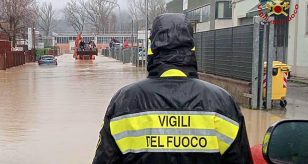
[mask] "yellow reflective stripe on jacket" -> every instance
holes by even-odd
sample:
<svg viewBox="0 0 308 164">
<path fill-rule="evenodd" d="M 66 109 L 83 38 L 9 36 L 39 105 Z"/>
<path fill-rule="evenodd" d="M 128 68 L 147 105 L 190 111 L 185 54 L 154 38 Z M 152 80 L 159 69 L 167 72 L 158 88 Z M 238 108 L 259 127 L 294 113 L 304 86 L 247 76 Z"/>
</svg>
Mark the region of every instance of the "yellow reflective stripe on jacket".
<svg viewBox="0 0 308 164">
<path fill-rule="evenodd" d="M 215 136 L 215 142 L 208 142 L 208 147 L 201 149 L 205 152 L 210 150 L 213 151 L 214 147 L 222 154 L 224 153 L 233 142 L 237 135 L 239 127 L 238 123 L 224 116 L 214 112 L 183 111 L 156 111 L 152 112 L 146 112 L 121 116 L 111 119 L 110 125 L 111 133 L 115 139 L 119 147 L 122 152 L 133 152 L 146 149 L 147 151 L 152 150 L 152 147 L 145 147 L 146 136 L 156 135 L 157 137 L 166 135 L 175 136 L 186 136 L 199 137 L 203 136 L 207 138 Z M 142 143 L 144 147 L 132 148 L 128 151 L 127 145 L 122 141 L 130 139 L 130 142 L 136 141 Z M 160 150 L 163 151 L 173 149 L 169 147 L 164 147 Z M 160 141 L 166 145 L 165 140 Z"/>
<path fill-rule="evenodd" d="M 171 69 L 166 71 L 159 77 L 187 77 L 187 75 L 181 71 L 177 69 Z"/>
<path fill-rule="evenodd" d="M 196 51 L 196 47 L 194 47 L 190 50 L 192 51 Z"/>
<path fill-rule="evenodd" d="M 148 48 L 147 52 L 148 56 L 154 55 L 153 54 L 151 47 L 151 41 L 152 40 L 148 39 Z"/>
<path fill-rule="evenodd" d="M 147 51 L 148 56 L 154 55 L 153 54 L 152 49 L 150 48 L 148 48 L 148 53 Z"/>
</svg>

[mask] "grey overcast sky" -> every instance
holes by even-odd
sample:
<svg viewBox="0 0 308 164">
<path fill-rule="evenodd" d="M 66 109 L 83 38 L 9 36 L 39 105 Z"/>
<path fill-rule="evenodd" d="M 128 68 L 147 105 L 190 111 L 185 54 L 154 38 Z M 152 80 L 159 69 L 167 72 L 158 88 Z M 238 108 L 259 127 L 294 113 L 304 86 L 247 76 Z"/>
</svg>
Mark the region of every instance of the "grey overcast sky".
<svg viewBox="0 0 308 164">
<path fill-rule="evenodd" d="M 66 3 L 70 1 L 71 0 L 38 0 L 38 2 L 50 2 L 52 3 L 54 8 L 58 10 L 59 8 L 60 10 L 63 9 L 65 7 Z M 120 3 L 121 8 L 127 8 L 127 2 L 130 0 L 118 0 L 119 5 Z"/>
</svg>

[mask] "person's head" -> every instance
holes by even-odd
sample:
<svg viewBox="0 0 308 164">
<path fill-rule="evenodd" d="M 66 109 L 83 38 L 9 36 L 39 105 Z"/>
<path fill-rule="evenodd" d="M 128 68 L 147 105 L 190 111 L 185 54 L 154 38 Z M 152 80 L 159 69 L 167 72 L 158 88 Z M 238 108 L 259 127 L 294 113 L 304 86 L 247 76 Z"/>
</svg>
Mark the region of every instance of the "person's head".
<svg viewBox="0 0 308 164">
<path fill-rule="evenodd" d="M 167 51 L 181 49 L 186 48 L 191 50 L 194 46 L 193 33 L 193 29 L 191 24 L 186 18 L 184 14 L 166 13 L 168 14 L 163 14 L 159 16 L 154 20 L 153 25 L 151 31 L 150 39 L 152 44 L 151 43 L 151 48 L 154 54 L 156 53 L 156 54 L 160 52 L 161 51 Z"/>
<path fill-rule="evenodd" d="M 159 16 L 154 20 L 152 28 L 150 37 L 151 43 L 151 49 L 154 54 L 148 54 L 148 70 L 151 74 L 160 74 L 165 71 L 169 69 L 180 69 L 186 71 L 187 74 L 197 71 L 197 66 L 195 54 L 193 50 L 194 46 L 193 31 L 192 25 L 190 23 L 186 18 L 184 14 L 167 13 L 169 14 L 163 14 Z"/>
</svg>

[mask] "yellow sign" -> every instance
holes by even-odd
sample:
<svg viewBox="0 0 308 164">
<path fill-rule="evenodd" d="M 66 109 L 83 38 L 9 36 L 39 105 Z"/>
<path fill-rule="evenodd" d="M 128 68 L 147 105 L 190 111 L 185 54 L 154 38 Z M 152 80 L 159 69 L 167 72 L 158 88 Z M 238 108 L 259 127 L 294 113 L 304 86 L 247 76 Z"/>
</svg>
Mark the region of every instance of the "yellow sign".
<svg viewBox="0 0 308 164">
<path fill-rule="evenodd" d="M 271 12 L 268 13 L 268 16 L 270 16 L 274 14 L 276 15 L 280 15 L 282 14 L 286 16 L 287 16 L 289 15 L 285 12 L 290 8 L 290 6 L 289 2 L 285 2 L 284 0 L 273 0 L 266 3 L 266 8 L 270 10 Z"/>
</svg>

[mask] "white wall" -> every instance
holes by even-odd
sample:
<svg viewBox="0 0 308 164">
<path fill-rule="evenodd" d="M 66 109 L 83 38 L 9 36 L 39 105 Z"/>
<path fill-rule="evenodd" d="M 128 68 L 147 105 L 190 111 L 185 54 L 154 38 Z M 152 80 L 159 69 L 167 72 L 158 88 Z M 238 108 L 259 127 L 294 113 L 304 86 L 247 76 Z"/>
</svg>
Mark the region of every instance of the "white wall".
<svg viewBox="0 0 308 164">
<path fill-rule="evenodd" d="M 258 0 L 233 0 L 233 26 L 238 26 L 239 24 L 239 20 L 237 19 L 241 18 L 246 17 L 246 13 L 253 8 L 259 4 L 261 2 Z"/>
<path fill-rule="evenodd" d="M 289 22 L 289 36 L 288 57 L 288 64 L 292 66 L 291 71 L 292 69 L 292 74 L 295 75 L 302 77 L 308 77 L 308 34 L 306 33 L 306 29 L 307 23 L 306 25 L 307 10 L 308 0 L 291 0 L 290 13 L 292 13 L 294 8 L 296 8 L 294 6 L 297 2 L 299 5 L 299 10 L 298 14 L 295 19 Z"/>
<path fill-rule="evenodd" d="M 209 31 L 210 29 L 210 21 L 206 22 L 198 23 L 196 26 L 196 32 L 198 32 Z"/>
<path fill-rule="evenodd" d="M 233 25 L 233 20 L 231 19 L 228 19 L 224 20 L 215 20 L 215 29 L 218 29 L 232 27 Z"/>
<path fill-rule="evenodd" d="M 215 29 L 219 29 L 231 27 L 233 26 L 233 22 L 232 19 L 227 19 L 223 20 L 215 20 Z M 196 28 L 196 32 L 198 32 L 209 31 L 210 29 L 210 22 L 205 22 L 201 23 L 198 23 Z"/>
</svg>

